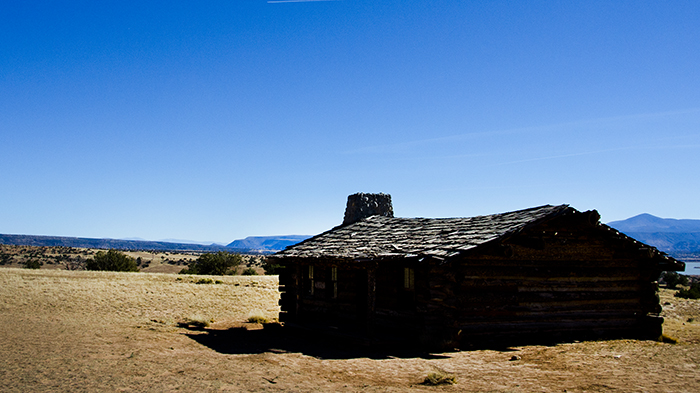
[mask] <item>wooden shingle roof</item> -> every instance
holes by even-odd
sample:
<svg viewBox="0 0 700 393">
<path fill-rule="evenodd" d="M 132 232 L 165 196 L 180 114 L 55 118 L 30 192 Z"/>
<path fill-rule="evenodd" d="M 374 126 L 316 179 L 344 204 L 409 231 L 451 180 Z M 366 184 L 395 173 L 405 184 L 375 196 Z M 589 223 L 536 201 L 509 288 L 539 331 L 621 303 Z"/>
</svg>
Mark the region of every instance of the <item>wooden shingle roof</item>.
<svg viewBox="0 0 700 393">
<path fill-rule="evenodd" d="M 379 216 L 372 216 L 351 224 L 337 227 L 277 253 L 274 257 L 361 259 L 413 257 L 426 256 L 442 259 L 451 257 L 485 243 L 517 232 L 528 226 L 558 215 L 566 211 L 576 211 L 567 205 L 547 205 L 528 209 L 505 213 L 465 218 L 398 218 Z"/>
</svg>

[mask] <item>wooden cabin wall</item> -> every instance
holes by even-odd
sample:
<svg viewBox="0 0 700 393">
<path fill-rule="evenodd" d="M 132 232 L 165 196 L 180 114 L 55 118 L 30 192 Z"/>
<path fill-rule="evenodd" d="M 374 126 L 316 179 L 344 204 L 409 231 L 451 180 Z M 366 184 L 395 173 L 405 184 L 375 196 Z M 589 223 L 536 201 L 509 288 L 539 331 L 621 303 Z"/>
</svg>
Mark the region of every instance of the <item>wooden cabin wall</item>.
<svg viewBox="0 0 700 393">
<path fill-rule="evenodd" d="M 279 281 L 280 299 L 279 303 L 281 309 L 279 318 L 281 322 L 295 322 L 298 318 L 298 303 L 299 291 L 297 279 L 299 275 L 299 264 L 292 260 L 284 260 L 279 273 Z"/>
<path fill-rule="evenodd" d="M 362 325 L 367 316 L 367 296 L 368 292 L 367 283 L 367 272 L 365 266 L 355 265 L 347 263 L 343 264 L 330 260 L 289 260 L 284 261 L 284 267 L 280 275 L 280 287 L 281 295 L 280 304 L 282 311 L 279 318 L 284 322 L 299 322 L 332 325 L 340 324 L 349 326 Z M 332 286 L 331 267 L 337 267 L 337 297 Z M 314 266 L 314 272 L 313 282 L 308 276 L 308 269 L 310 265 Z M 314 286 L 313 294 L 310 287 L 312 281 Z"/>
<path fill-rule="evenodd" d="M 430 274 L 430 288 L 431 292 L 426 329 L 429 335 L 464 342 L 475 342 L 484 338 L 541 336 L 581 337 L 591 335 L 603 337 L 613 336 L 655 338 L 661 334 L 661 319 L 653 315 L 660 311 L 656 283 L 660 271 L 648 253 L 625 242 L 601 235 L 599 226 L 584 226 L 576 227 L 560 220 L 515 237 L 504 243 L 485 248 L 480 252 L 449 264 L 434 264 Z"/>
<path fill-rule="evenodd" d="M 429 292 L 427 286 L 429 281 L 425 280 L 427 270 L 427 266 L 422 265 L 413 260 L 402 259 L 388 260 L 379 263 L 376 272 L 376 281 L 375 308 L 372 323 L 378 332 L 397 336 L 418 335 L 422 333 L 424 324 L 423 320 L 425 309 L 422 305 L 426 304 L 426 296 Z M 406 288 L 406 269 L 411 269 L 411 286 Z"/>
<path fill-rule="evenodd" d="M 279 318 L 284 322 L 294 322 L 324 326 L 347 327 L 380 334 L 387 333 L 399 335 L 417 334 L 422 330 L 423 324 L 420 311 L 426 311 L 418 305 L 425 304 L 428 292 L 427 281 L 423 279 L 427 272 L 426 267 L 404 261 L 360 262 L 347 262 L 315 259 L 303 260 L 286 259 L 280 276 L 281 306 L 282 312 Z M 337 267 L 337 296 L 333 297 L 330 276 L 330 270 L 333 266 Z M 408 289 L 404 288 L 405 267 L 413 269 L 413 288 Z M 311 294 L 307 268 L 314 265 L 314 290 Z"/>
</svg>

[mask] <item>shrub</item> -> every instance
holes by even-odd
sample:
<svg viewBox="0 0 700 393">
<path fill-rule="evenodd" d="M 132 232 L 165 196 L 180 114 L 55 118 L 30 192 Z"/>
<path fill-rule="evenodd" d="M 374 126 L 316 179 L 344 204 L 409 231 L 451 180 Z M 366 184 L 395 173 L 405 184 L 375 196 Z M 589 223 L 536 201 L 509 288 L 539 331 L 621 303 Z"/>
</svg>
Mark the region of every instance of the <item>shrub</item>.
<svg viewBox="0 0 700 393">
<path fill-rule="evenodd" d="M 87 259 L 85 266 L 86 270 L 109 271 L 136 272 L 140 271 L 134 258 L 130 257 L 123 253 L 112 249 L 111 249 L 106 252 L 102 251 L 98 251 L 93 258 Z"/>
<path fill-rule="evenodd" d="M 249 317 L 247 321 L 250 323 L 256 323 L 263 324 L 268 323 L 268 319 L 263 316 L 259 315 L 253 315 Z"/>
<path fill-rule="evenodd" d="M 40 269 L 41 265 L 41 264 L 38 260 L 32 259 L 26 262 L 24 267 L 28 269 Z"/>
<path fill-rule="evenodd" d="M 255 269 L 251 267 L 250 267 L 246 269 L 242 272 L 242 275 L 257 275 L 257 273 Z"/>
<path fill-rule="evenodd" d="M 207 253 L 203 254 L 195 261 L 189 264 L 188 268 L 183 269 L 178 273 L 183 274 L 217 275 L 230 275 L 234 274 L 236 267 L 242 262 L 242 256 L 238 254 L 221 251 L 214 253 Z"/>
<path fill-rule="evenodd" d="M 210 278 L 203 278 L 195 282 L 195 284 L 212 284 L 215 282 Z"/>
<path fill-rule="evenodd" d="M 434 386 L 444 384 L 456 384 L 456 379 L 454 375 L 440 371 L 436 372 L 432 372 L 428 374 L 425 378 L 423 382 L 424 385 L 429 385 Z"/>
<path fill-rule="evenodd" d="M 265 258 L 264 262 L 263 263 L 263 268 L 265 272 L 266 275 L 274 275 L 279 274 L 281 269 L 282 269 L 282 265 L 278 264 L 276 260 L 273 258 Z"/>
<path fill-rule="evenodd" d="M 673 271 L 667 271 L 662 274 L 661 278 L 666 284 L 667 288 L 674 289 L 679 285 L 688 285 L 688 277 L 683 275 L 679 275 L 679 274 Z"/>
<path fill-rule="evenodd" d="M 681 289 L 674 294 L 675 297 L 690 299 L 700 299 L 700 282 L 696 282 L 691 285 L 689 289 Z"/>
</svg>

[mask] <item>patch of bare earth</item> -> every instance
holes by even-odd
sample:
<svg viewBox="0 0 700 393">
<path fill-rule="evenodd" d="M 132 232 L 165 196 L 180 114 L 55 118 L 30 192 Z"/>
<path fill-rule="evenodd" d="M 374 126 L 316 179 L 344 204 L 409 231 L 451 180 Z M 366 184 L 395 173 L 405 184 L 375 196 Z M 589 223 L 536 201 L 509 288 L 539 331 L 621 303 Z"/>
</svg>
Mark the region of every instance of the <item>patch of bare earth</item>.
<svg viewBox="0 0 700 393">
<path fill-rule="evenodd" d="M 676 345 L 648 341 L 618 340 L 511 348 L 507 351 L 485 350 L 427 354 L 408 351 L 385 351 L 312 336 L 301 336 L 276 327 L 245 323 L 251 314 L 273 319 L 278 315 L 277 277 L 211 277 L 222 284 L 195 284 L 201 277 L 166 274 L 116 273 L 48 270 L 0 269 L 0 392 L 53 391 L 293 391 L 305 392 L 336 391 L 401 392 L 405 391 L 542 392 L 597 392 L 601 391 L 700 392 L 700 301 L 673 298 L 672 291 L 661 289 L 666 334 L 680 340 Z M 425 386 L 420 383 L 432 370 L 455 374 L 457 385 Z M 193 320 L 213 323 L 200 330 L 184 323 Z"/>
</svg>

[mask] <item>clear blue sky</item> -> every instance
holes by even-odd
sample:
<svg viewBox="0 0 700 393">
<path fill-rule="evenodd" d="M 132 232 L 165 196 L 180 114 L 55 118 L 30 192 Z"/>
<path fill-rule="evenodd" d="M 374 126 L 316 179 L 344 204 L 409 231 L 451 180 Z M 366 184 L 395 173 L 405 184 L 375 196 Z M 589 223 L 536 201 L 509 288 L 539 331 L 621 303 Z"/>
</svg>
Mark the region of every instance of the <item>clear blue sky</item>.
<svg viewBox="0 0 700 393">
<path fill-rule="evenodd" d="M 26 1 L 4 1 L 0 10 L 0 233 L 112 238 L 179 239 L 226 242 L 252 235 L 315 234 L 341 223 L 347 195 L 357 192 L 390 192 L 397 217 L 453 217 L 489 214 L 547 204 L 570 204 L 579 210 L 598 209 L 605 223 L 645 212 L 667 218 L 700 218 L 700 1 L 387 1 L 365 0 L 272 2 L 262 1 Z"/>
</svg>

